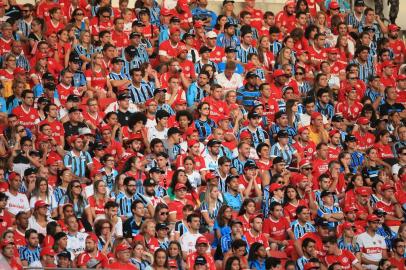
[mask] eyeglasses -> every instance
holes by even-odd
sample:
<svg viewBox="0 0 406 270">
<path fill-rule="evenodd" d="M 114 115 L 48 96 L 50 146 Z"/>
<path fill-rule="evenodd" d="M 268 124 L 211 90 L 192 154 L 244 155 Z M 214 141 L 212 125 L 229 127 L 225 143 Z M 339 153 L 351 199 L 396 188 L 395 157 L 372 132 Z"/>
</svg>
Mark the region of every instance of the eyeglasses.
<svg viewBox="0 0 406 270">
<path fill-rule="evenodd" d="M 308 168 L 303 168 L 303 170 L 312 170 L 314 168 L 310 167 L 306 167 Z"/>
<path fill-rule="evenodd" d="M 77 185 L 73 186 L 73 188 L 81 188 L 81 186 L 80 185 Z"/>
<path fill-rule="evenodd" d="M 133 184 L 130 184 L 126 186 L 130 187 L 135 187 L 137 185 Z"/>
<path fill-rule="evenodd" d="M 300 72 L 296 73 L 296 75 L 304 75 L 304 73 L 298 73 Z"/>
<path fill-rule="evenodd" d="M 83 16 L 85 14 L 83 13 L 77 13 L 76 16 Z"/>
<path fill-rule="evenodd" d="M 102 15 L 103 18 L 110 18 L 110 15 Z"/>
<path fill-rule="evenodd" d="M 26 131 L 24 130 L 26 129 L 21 129 L 16 132 L 20 133 Z"/>
<path fill-rule="evenodd" d="M 350 77 L 352 78 L 349 78 L 349 80 L 356 80 L 358 78 L 354 77 Z"/>
<path fill-rule="evenodd" d="M 161 212 L 160 215 L 168 215 L 170 213 L 168 212 Z"/>
<path fill-rule="evenodd" d="M 209 107 L 202 107 L 202 110 L 209 110 L 211 108 Z"/>
</svg>

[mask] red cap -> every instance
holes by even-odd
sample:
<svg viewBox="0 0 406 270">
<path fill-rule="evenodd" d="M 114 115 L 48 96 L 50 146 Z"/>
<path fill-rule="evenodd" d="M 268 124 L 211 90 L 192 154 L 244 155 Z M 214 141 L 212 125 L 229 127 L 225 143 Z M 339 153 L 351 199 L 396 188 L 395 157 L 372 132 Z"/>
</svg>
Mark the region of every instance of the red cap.
<svg viewBox="0 0 406 270">
<path fill-rule="evenodd" d="M 299 163 L 299 168 L 302 168 L 303 167 L 311 164 L 311 161 L 307 159 L 302 159 Z"/>
<path fill-rule="evenodd" d="M 39 53 L 36 55 L 36 59 L 39 60 L 44 58 L 48 58 L 48 57 L 47 53 Z"/>
<path fill-rule="evenodd" d="M 394 24 L 389 24 L 388 26 L 388 30 L 391 31 L 399 31 L 400 29 L 400 27 L 398 25 Z"/>
<path fill-rule="evenodd" d="M 93 240 L 97 245 L 98 241 L 98 237 L 95 235 L 97 234 L 91 233 L 90 232 L 86 238 L 86 239 L 90 239 Z"/>
<path fill-rule="evenodd" d="M 59 155 L 51 155 L 53 156 L 49 156 L 47 159 L 46 165 L 48 166 L 51 165 L 55 164 L 57 162 L 62 161 L 62 160 Z"/>
<path fill-rule="evenodd" d="M 308 126 L 304 126 L 298 129 L 298 134 L 302 134 L 301 133 L 307 130 L 308 131 L 309 130 Z"/>
<path fill-rule="evenodd" d="M 71 144 L 75 143 L 76 140 L 82 138 L 78 135 L 72 135 L 69 139 L 69 143 Z"/>
<path fill-rule="evenodd" d="M 327 47 L 326 52 L 332 54 L 337 54 L 339 53 L 339 49 L 335 47 L 330 47 L 332 48 L 328 48 Z M 332 3 L 334 3 L 333 1 Z"/>
<path fill-rule="evenodd" d="M 316 112 L 312 112 L 311 116 L 311 120 L 313 120 L 317 118 L 322 116 L 320 113 L 315 111 Z"/>
<path fill-rule="evenodd" d="M 384 191 L 391 189 L 394 190 L 394 188 L 391 184 L 387 183 L 384 183 L 383 185 L 382 183 L 381 190 Z"/>
<path fill-rule="evenodd" d="M 251 223 L 253 222 L 255 218 L 259 218 L 263 219 L 263 215 L 261 214 L 255 214 L 257 215 L 252 215 L 249 220 L 250 224 Z"/>
<path fill-rule="evenodd" d="M 168 262 L 168 267 L 178 267 L 177 263 L 175 259 L 169 259 Z"/>
<path fill-rule="evenodd" d="M 308 181 L 309 180 L 308 177 L 302 174 L 299 174 L 297 178 L 297 182 L 299 183 L 303 181 Z"/>
<path fill-rule="evenodd" d="M 152 105 L 150 104 L 155 103 L 157 106 L 157 102 L 153 99 L 152 98 L 148 100 L 145 102 L 145 105 L 146 107 Z"/>
<path fill-rule="evenodd" d="M 169 9 L 163 7 L 163 8 L 160 9 L 160 14 L 163 16 L 168 16 L 173 15 L 173 11 Z"/>
<path fill-rule="evenodd" d="M 179 55 L 184 52 L 188 52 L 188 50 L 185 44 L 181 43 L 178 45 L 177 51 L 177 55 Z"/>
<path fill-rule="evenodd" d="M 37 141 L 38 143 L 51 141 L 53 139 L 49 136 L 45 135 L 42 134 L 38 136 Z"/>
<path fill-rule="evenodd" d="M 216 175 L 212 172 L 208 171 L 210 172 L 206 173 L 205 178 L 206 182 L 207 181 L 211 179 L 215 179 L 216 178 L 217 180 L 217 175 Z"/>
<path fill-rule="evenodd" d="M 340 133 L 339 130 L 335 129 L 332 129 L 329 133 L 329 137 L 333 137 L 335 134 L 339 134 Z"/>
<path fill-rule="evenodd" d="M 394 65 L 392 61 L 387 60 L 383 62 L 382 63 L 382 68 L 391 67 L 395 66 Z"/>
<path fill-rule="evenodd" d="M 8 179 L 11 180 L 15 179 L 17 176 L 20 176 L 20 174 L 16 172 L 11 172 L 9 175 Z"/>
<path fill-rule="evenodd" d="M 370 195 L 370 189 L 369 189 L 365 187 L 359 187 L 355 189 L 355 193 L 360 195 L 362 196 L 366 196 Z"/>
<path fill-rule="evenodd" d="M 199 20 L 194 23 L 194 28 L 202 28 L 204 25 L 205 24 L 201 21 Z"/>
<path fill-rule="evenodd" d="M 35 202 L 34 208 L 37 209 L 43 207 L 47 206 L 45 207 L 49 206 L 48 205 L 45 201 L 41 200 L 39 200 Z"/>
<path fill-rule="evenodd" d="M 300 56 L 304 54 L 308 54 L 308 51 L 304 50 L 297 50 L 296 53 L 297 56 Z"/>
<path fill-rule="evenodd" d="M 406 75 L 405 74 L 401 74 L 399 75 L 398 75 L 396 79 L 397 81 L 406 80 Z"/>
<path fill-rule="evenodd" d="M 199 237 L 198 237 L 196 241 L 196 245 L 201 244 L 207 244 L 208 246 L 209 242 L 205 236 L 201 236 Z"/>
<path fill-rule="evenodd" d="M 245 70 L 248 71 L 250 71 L 252 69 L 256 69 L 257 68 L 255 64 L 251 62 L 248 62 L 245 66 Z"/>
<path fill-rule="evenodd" d="M 285 70 L 278 69 L 273 72 L 273 77 L 285 76 L 287 74 L 283 71 Z"/>
<path fill-rule="evenodd" d="M 188 136 L 192 135 L 193 133 L 198 132 L 194 125 L 190 126 L 189 126 L 185 132 L 185 135 Z"/>
<path fill-rule="evenodd" d="M 336 2 L 330 2 L 329 7 L 329 9 L 335 9 L 339 8 L 339 4 Z"/>
<path fill-rule="evenodd" d="M 371 222 L 376 221 L 380 221 L 380 219 L 377 215 L 371 214 L 370 213 L 367 217 L 367 221 Z"/>
<path fill-rule="evenodd" d="M 120 244 L 116 247 L 115 252 L 116 253 L 121 251 L 125 251 L 130 249 L 132 248 L 128 245 L 123 243 L 121 244 Z"/>
<path fill-rule="evenodd" d="M 272 192 L 273 192 L 278 189 L 283 189 L 283 185 L 282 185 L 278 183 L 272 183 L 269 188 L 269 191 Z"/>
<path fill-rule="evenodd" d="M 295 1 L 293 0 L 289 0 L 287 1 L 286 1 L 284 6 L 287 7 L 288 6 L 295 7 L 296 5 Z"/>
<path fill-rule="evenodd" d="M 112 131 L 112 129 L 109 125 L 105 125 L 99 128 L 101 133 L 102 133 L 107 130 L 110 131 Z"/>
<path fill-rule="evenodd" d="M 3 240 L 0 242 L 0 247 L 1 249 L 8 245 L 15 245 L 15 243 L 9 240 L 5 240 L 7 239 Z"/>
<path fill-rule="evenodd" d="M 251 133 L 249 131 L 245 130 L 241 132 L 239 137 L 241 138 L 239 139 L 252 138 Z"/>
<path fill-rule="evenodd" d="M 44 247 L 41 251 L 40 256 L 46 256 L 44 255 L 54 256 L 56 255 L 55 251 L 50 247 Z"/>
<path fill-rule="evenodd" d="M 187 189 L 186 185 L 181 183 L 177 183 L 175 186 L 175 191 L 178 190 L 183 189 L 183 188 Z"/>
<path fill-rule="evenodd" d="M 370 122 L 368 118 L 364 117 L 359 117 L 361 118 L 358 118 L 356 123 L 360 125 L 366 125 L 370 123 L 368 122 Z"/>
<path fill-rule="evenodd" d="M 351 223 L 349 222 L 345 222 L 342 224 L 342 228 L 345 229 L 349 229 L 354 227 L 355 226 Z"/>
<path fill-rule="evenodd" d="M 190 147 L 191 147 L 196 144 L 200 142 L 196 140 L 188 140 L 187 142 L 187 146 Z"/>
<path fill-rule="evenodd" d="M 177 32 L 180 32 L 180 28 L 175 26 L 174 26 L 170 28 L 169 31 L 171 35 Z"/>
<path fill-rule="evenodd" d="M 26 70 L 20 67 L 16 67 L 14 70 L 14 74 L 26 74 Z"/>
<path fill-rule="evenodd" d="M 187 12 L 189 10 L 188 1 L 186 0 L 178 0 L 177 5 L 185 12 Z"/>
<path fill-rule="evenodd" d="M 309 270 L 313 268 L 315 268 L 319 269 L 320 265 L 317 263 L 313 262 L 309 262 L 304 265 L 304 270 Z"/>
<path fill-rule="evenodd" d="M 354 211 L 358 211 L 358 209 L 354 206 L 353 206 L 349 205 L 351 206 L 346 206 L 343 210 L 344 213 L 352 212 Z"/>
</svg>

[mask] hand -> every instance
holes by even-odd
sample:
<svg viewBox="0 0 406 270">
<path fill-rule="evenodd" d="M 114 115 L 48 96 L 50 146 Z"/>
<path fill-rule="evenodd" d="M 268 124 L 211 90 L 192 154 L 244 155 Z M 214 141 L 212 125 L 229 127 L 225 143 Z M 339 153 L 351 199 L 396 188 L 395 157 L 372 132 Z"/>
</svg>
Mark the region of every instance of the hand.
<svg viewBox="0 0 406 270">
<path fill-rule="evenodd" d="M 310 194 L 311 192 L 312 191 L 310 186 L 307 186 L 305 189 L 305 193 Z"/>
</svg>

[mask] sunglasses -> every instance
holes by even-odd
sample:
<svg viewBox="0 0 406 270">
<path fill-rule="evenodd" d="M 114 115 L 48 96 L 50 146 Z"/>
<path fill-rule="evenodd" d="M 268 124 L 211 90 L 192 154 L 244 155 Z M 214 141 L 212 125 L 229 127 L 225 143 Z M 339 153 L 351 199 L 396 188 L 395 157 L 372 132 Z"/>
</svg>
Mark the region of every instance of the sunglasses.
<svg viewBox="0 0 406 270">
<path fill-rule="evenodd" d="M 298 73 L 300 72 L 296 73 L 296 75 L 304 75 L 304 73 Z"/>
<path fill-rule="evenodd" d="M 160 215 L 168 215 L 170 213 L 168 212 L 161 212 Z"/>
<path fill-rule="evenodd" d="M 84 13 L 77 13 L 76 16 L 84 16 Z M 104 17 L 104 16 L 103 15 L 103 17 Z"/>
<path fill-rule="evenodd" d="M 307 168 L 303 168 L 303 170 L 312 170 L 314 168 L 310 167 L 305 167 Z"/>
</svg>

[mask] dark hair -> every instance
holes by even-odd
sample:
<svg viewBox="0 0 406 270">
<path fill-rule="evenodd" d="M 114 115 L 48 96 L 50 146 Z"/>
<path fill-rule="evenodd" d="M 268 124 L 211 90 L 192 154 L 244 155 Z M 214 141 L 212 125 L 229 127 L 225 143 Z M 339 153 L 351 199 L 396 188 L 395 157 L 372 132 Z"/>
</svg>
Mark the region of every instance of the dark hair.
<svg viewBox="0 0 406 270">
<path fill-rule="evenodd" d="M 226 220 L 224 217 L 224 212 L 228 209 L 232 209 L 231 207 L 226 204 L 223 204 L 220 208 L 217 215 L 216 219 L 219 226 L 222 227 L 223 227 L 229 224 L 230 220 Z"/>
<path fill-rule="evenodd" d="M 37 230 L 33 229 L 28 229 L 25 233 L 25 239 L 29 240 L 28 239 L 30 238 L 31 234 L 34 234 L 32 233 L 38 234 Z"/>
<path fill-rule="evenodd" d="M 246 212 L 246 207 L 247 207 L 249 203 L 253 203 L 255 206 L 255 202 L 254 200 L 250 198 L 246 198 L 243 202 L 241 206 L 239 211 L 238 216 L 241 216 L 245 214 Z"/>
<path fill-rule="evenodd" d="M 181 111 L 176 112 L 176 114 L 175 118 L 178 123 L 180 118 L 180 117 L 185 116 L 188 118 L 189 124 L 190 125 L 193 121 L 193 117 L 191 113 L 189 111 L 185 110 L 181 110 Z"/>
<path fill-rule="evenodd" d="M 298 206 L 296 210 L 296 215 L 298 215 L 302 213 L 303 211 L 304 210 L 309 208 L 305 206 Z"/>
<path fill-rule="evenodd" d="M 302 248 L 306 248 L 310 243 L 314 243 L 315 245 L 316 241 L 310 238 L 305 238 L 302 243 Z"/>
<path fill-rule="evenodd" d="M 197 218 L 200 219 L 200 215 L 194 212 L 190 214 L 189 214 L 186 219 L 187 222 L 190 223 L 191 223 L 193 218 Z"/>
<path fill-rule="evenodd" d="M 53 238 L 56 233 L 56 229 L 59 225 L 60 226 L 56 221 L 52 221 L 48 223 L 46 227 L 46 234 L 52 236 Z"/>
<path fill-rule="evenodd" d="M 224 270 L 230 270 L 232 269 L 232 265 L 234 261 L 238 261 L 239 263 L 240 264 L 241 264 L 240 259 L 236 256 L 232 256 L 228 258 L 225 264 Z"/>
<path fill-rule="evenodd" d="M 178 177 L 181 172 L 186 172 L 182 169 L 177 169 L 174 173 L 172 177 L 172 180 L 169 186 L 174 192 L 175 188 L 175 187 L 178 182 Z M 191 186 L 190 182 L 188 178 L 187 181 L 185 184 L 188 192 L 191 192 L 193 189 L 192 184 Z"/>
<path fill-rule="evenodd" d="M 254 242 L 250 247 L 249 251 L 248 260 L 249 261 L 253 261 L 258 259 L 257 251 L 263 246 L 265 246 L 262 243 L 258 242 Z"/>
<path fill-rule="evenodd" d="M 117 203 L 114 201 L 107 201 L 104 206 L 104 209 L 116 208 L 116 207 L 118 208 L 119 207 L 118 203 Z"/>
</svg>

